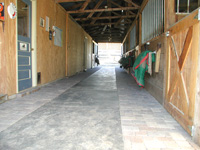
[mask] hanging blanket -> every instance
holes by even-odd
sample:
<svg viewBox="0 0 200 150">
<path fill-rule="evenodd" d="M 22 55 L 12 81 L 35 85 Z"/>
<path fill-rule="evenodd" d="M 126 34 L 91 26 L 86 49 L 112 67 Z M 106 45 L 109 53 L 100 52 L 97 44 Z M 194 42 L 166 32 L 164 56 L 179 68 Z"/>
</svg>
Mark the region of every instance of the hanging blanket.
<svg viewBox="0 0 200 150">
<path fill-rule="evenodd" d="M 150 52 L 152 51 L 145 51 L 141 53 L 137 58 L 134 63 L 133 68 L 133 72 L 131 73 L 134 78 L 139 86 L 142 87 L 144 87 L 144 80 L 145 72 L 149 71 L 148 70 L 149 58 L 149 53 L 153 56 L 151 56 L 152 62 L 155 62 L 155 55 L 151 53 Z"/>
</svg>

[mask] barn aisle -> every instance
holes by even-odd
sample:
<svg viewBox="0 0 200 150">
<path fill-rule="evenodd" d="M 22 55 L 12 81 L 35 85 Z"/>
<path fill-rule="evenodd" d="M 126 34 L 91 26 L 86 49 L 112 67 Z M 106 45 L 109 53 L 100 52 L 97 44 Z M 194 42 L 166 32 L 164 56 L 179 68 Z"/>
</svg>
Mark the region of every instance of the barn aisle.
<svg viewBox="0 0 200 150">
<path fill-rule="evenodd" d="M 98 71 L 69 89 L 31 113 L 0 133 L 0 149 L 4 150 L 13 149 L 18 149 L 20 150 L 27 149 L 40 150 L 38 149 L 51 150 L 119 150 L 123 149 L 123 140 L 122 136 L 118 97 L 116 85 L 115 68 L 103 68 Z M 52 88 L 52 93 L 55 91 Z"/>
<path fill-rule="evenodd" d="M 3 110 L 0 114 L 0 149 L 4 150 L 82 150 L 137 150 L 166 149 L 200 149 L 191 140 L 191 138 L 182 128 L 166 111 L 146 90 L 138 87 L 132 77 L 127 74 L 124 70 L 113 66 L 103 66 L 100 70 L 96 69 L 95 71 L 88 70 L 86 73 L 82 73 L 70 78 L 63 79 L 43 87 L 37 92 L 24 97 L 9 101 L 0 105 L 0 111 Z M 7 125 L 7 127 L 2 128 Z"/>
<path fill-rule="evenodd" d="M 128 75 L 123 69 L 116 68 L 116 77 L 119 100 L 120 106 L 121 122 L 123 135 L 124 140 L 125 150 L 175 150 L 199 150 L 200 148 L 191 140 L 191 136 L 181 127 L 163 107 L 160 103 L 144 89 L 138 87 L 132 76 Z"/>
</svg>

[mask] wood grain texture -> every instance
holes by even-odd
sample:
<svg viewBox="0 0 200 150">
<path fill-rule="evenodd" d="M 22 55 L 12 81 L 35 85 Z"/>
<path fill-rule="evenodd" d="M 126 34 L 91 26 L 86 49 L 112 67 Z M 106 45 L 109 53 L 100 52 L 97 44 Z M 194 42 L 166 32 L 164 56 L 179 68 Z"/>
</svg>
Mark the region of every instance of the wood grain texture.
<svg viewBox="0 0 200 150">
<path fill-rule="evenodd" d="M 56 4 L 55 1 L 43 0 L 41 1 L 37 1 L 37 72 L 41 72 L 41 84 L 44 84 L 61 78 L 65 77 L 65 72 L 66 66 L 65 68 L 66 52 L 66 42 L 65 44 L 66 38 L 66 12 L 62 9 L 60 5 Z M 52 30 L 52 26 L 56 26 L 62 30 L 63 32 L 63 38 L 62 47 L 55 46 L 54 43 L 54 36 L 52 40 L 49 40 L 49 32 L 47 32 L 44 28 L 39 25 L 40 21 L 40 18 L 46 19 L 46 15 L 50 20 L 50 30 Z"/>
<path fill-rule="evenodd" d="M 198 67 L 197 72 L 197 78 L 196 82 L 194 79 L 192 82 L 196 83 L 196 91 L 194 91 L 195 93 L 195 106 L 194 115 L 195 113 L 194 120 L 194 128 L 195 132 L 194 133 L 193 139 L 199 146 L 200 144 L 200 42 L 196 42 L 195 48 L 199 49 L 198 50 L 196 54 L 193 54 L 198 56 L 197 59 L 197 69 Z M 194 30 L 197 31 L 195 35 L 196 36 L 195 40 L 199 40 L 200 36 L 199 37 L 200 33 L 200 23 L 194 26 Z"/>
<path fill-rule="evenodd" d="M 184 65 L 190 49 L 189 48 L 189 47 L 191 44 L 193 33 L 193 27 L 194 26 L 190 27 L 185 40 L 183 50 L 179 59 L 179 62 L 178 62 L 180 70 L 182 70 Z"/>
<path fill-rule="evenodd" d="M 165 105 L 168 111 L 172 114 L 188 133 L 191 133 L 190 127 L 193 125 L 194 117 L 199 114 L 195 113 L 194 112 L 196 95 L 197 75 L 198 60 L 199 42 L 199 25 L 196 21 L 192 21 L 194 14 L 194 12 L 179 22 L 169 30 L 172 32 L 171 37 L 172 37 L 168 43 L 170 50 L 170 55 L 167 56 L 169 61 L 167 69 L 168 69 L 168 79 L 169 81 L 168 86 L 166 83 L 166 97 L 167 101 L 165 101 Z M 173 38 L 174 44 L 171 41 Z M 190 20 L 192 22 L 186 22 Z M 183 23 L 187 23 L 184 26 Z"/>
<path fill-rule="evenodd" d="M 166 32 L 168 28 L 176 22 L 175 8 L 174 3 L 175 5 L 175 0 L 172 0 L 168 1 L 170 0 L 165 0 L 165 26 L 163 27 L 165 27 L 164 31 Z"/>
<path fill-rule="evenodd" d="M 165 103 L 165 107 L 172 116 L 177 120 L 188 133 L 191 134 L 191 132 L 188 127 L 188 126 L 192 126 L 193 123 L 188 119 L 186 118 L 181 114 L 179 113 L 181 112 L 177 111 L 178 110 L 172 107 L 171 106 L 169 103 Z"/>
<path fill-rule="evenodd" d="M 164 36 L 159 36 L 157 39 L 157 40 L 150 42 L 150 45 L 148 45 L 147 49 L 153 51 L 157 50 L 157 47 L 158 43 L 161 44 L 160 61 L 159 71 L 157 74 L 155 71 L 155 63 L 153 63 L 152 67 L 153 69 L 153 73 L 151 77 L 147 72 L 145 75 L 145 88 L 150 94 L 154 96 L 159 103 L 163 104 L 164 102 L 163 98 L 164 88 L 163 89 L 164 84 L 164 80 L 165 62 L 165 53 L 167 52 L 166 47 L 166 42 L 164 42 L 168 39 Z M 141 48 L 142 53 L 145 49 L 144 44 Z"/>
<path fill-rule="evenodd" d="M 155 72 L 158 73 L 159 72 L 160 60 L 161 51 L 161 47 L 159 48 L 158 49 L 156 53 L 156 57 L 155 68 Z"/>
<path fill-rule="evenodd" d="M 3 26 L 3 22 L 0 22 L 0 94 L 7 94 L 6 91 L 6 83 L 5 81 L 7 80 L 5 80 L 7 76 L 6 67 L 6 56 L 5 43 L 4 39 L 5 39 L 4 35 Z"/>
<path fill-rule="evenodd" d="M 5 48 L 2 50 L 6 52 L 5 53 L 3 52 L 4 59 L 1 60 L 5 66 L 3 73 L 4 73 L 3 79 L 4 81 L 2 82 L 4 90 L 4 94 L 12 95 L 16 93 L 17 91 L 17 69 L 16 71 L 17 66 L 17 62 L 16 58 L 17 58 L 16 42 L 17 38 L 16 33 L 17 35 L 16 28 L 16 23 L 17 19 L 10 19 L 8 15 L 5 15 L 5 22 L 3 35 L 4 37 L 4 44 Z M 5 6 L 4 6 L 6 9 L 11 2 L 15 4 L 16 6 L 16 0 L 4 0 L 0 2 L 4 2 Z"/>
<path fill-rule="evenodd" d="M 92 64 L 92 40 L 90 36 L 74 21 L 71 17 L 67 15 L 67 38 L 67 50 L 66 48 L 67 58 L 66 62 L 67 70 L 66 75 L 69 76 L 71 76 L 77 73 L 82 71 L 86 68 L 91 68 Z M 85 53 L 85 56 L 84 53 L 84 41 L 87 41 L 86 45 L 87 45 Z M 84 39 L 86 38 L 87 40 Z"/>
<path fill-rule="evenodd" d="M 197 24 L 199 22 L 198 19 L 195 19 L 195 16 L 198 15 L 198 10 L 197 10 L 193 12 L 181 20 L 175 23 L 174 25 L 167 29 L 170 33 L 170 35 L 176 34 L 177 33 L 181 31 L 181 30 L 185 30 L 194 25 L 195 24 Z"/>
</svg>

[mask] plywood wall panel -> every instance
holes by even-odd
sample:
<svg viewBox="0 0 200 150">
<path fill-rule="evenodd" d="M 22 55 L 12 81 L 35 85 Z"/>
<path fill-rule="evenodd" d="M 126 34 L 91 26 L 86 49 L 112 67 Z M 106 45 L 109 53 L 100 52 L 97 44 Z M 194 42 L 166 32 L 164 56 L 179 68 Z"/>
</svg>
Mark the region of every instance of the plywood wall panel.
<svg viewBox="0 0 200 150">
<path fill-rule="evenodd" d="M 77 73 L 82 71 L 86 68 L 91 68 L 92 62 L 91 56 L 92 54 L 92 40 L 90 36 L 74 21 L 71 17 L 67 15 L 67 26 L 66 24 L 67 31 L 67 46 L 66 51 L 67 55 L 66 62 L 67 70 L 66 74 L 67 76 L 71 76 Z M 85 43 L 84 43 L 85 41 L 87 46 L 86 49 L 85 54 L 84 56 Z"/>
<path fill-rule="evenodd" d="M 7 80 L 5 80 L 7 76 L 5 75 L 7 74 L 6 69 L 6 57 L 5 44 L 3 26 L 3 22 L 0 22 L 0 94 L 7 94 L 6 91 L 6 83 L 5 81 Z"/>
<path fill-rule="evenodd" d="M 2 76 L 1 75 L 0 84 L 1 91 L 4 95 L 5 94 L 11 95 L 16 93 L 17 91 L 17 73 L 16 66 L 17 62 L 16 57 L 17 59 L 16 44 L 16 38 L 17 40 L 16 31 L 16 19 L 10 19 L 6 10 L 6 9 L 11 2 L 15 4 L 16 6 L 16 0 L 3 0 L 0 2 L 4 2 L 5 6 L 5 17 L 4 28 L 4 32 L 2 32 L 2 22 L 1 24 L 0 31 L 1 37 L 0 42 L 2 43 L 3 41 L 3 46 L 0 46 L 1 50 L 0 54 L 1 60 L 1 68 L 0 72 Z M 3 37 L 4 39 L 1 38 Z"/>
<path fill-rule="evenodd" d="M 37 1 L 37 72 L 41 72 L 41 84 L 44 84 L 61 78 L 65 77 L 65 72 L 66 66 L 65 68 L 66 52 L 65 54 L 66 45 L 65 40 L 66 42 L 66 12 L 57 4 L 52 0 L 43 0 L 41 1 Z M 45 28 L 41 27 L 39 23 L 40 23 L 40 18 L 44 18 L 46 22 L 46 16 L 49 17 L 50 21 L 50 30 L 52 30 L 52 26 L 56 26 L 61 29 L 62 29 L 63 33 L 63 43 L 62 47 L 56 46 L 54 44 L 54 36 L 52 40 L 49 40 L 49 32 L 46 31 Z"/>
<path fill-rule="evenodd" d="M 162 104 L 163 104 L 164 100 L 163 101 L 164 81 L 165 64 L 166 46 L 166 37 L 164 36 L 159 36 L 161 37 L 156 40 L 149 43 L 151 44 L 148 46 L 147 47 L 148 50 L 155 51 L 158 49 L 158 44 L 161 44 L 160 64 L 159 71 L 158 73 L 155 73 L 155 63 L 153 63 L 153 67 L 152 69 L 153 73 L 151 77 L 148 73 L 146 73 L 145 78 L 145 89 L 152 95 Z M 144 46 L 142 46 L 142 51 L 145 51 Z"/>
</svg>

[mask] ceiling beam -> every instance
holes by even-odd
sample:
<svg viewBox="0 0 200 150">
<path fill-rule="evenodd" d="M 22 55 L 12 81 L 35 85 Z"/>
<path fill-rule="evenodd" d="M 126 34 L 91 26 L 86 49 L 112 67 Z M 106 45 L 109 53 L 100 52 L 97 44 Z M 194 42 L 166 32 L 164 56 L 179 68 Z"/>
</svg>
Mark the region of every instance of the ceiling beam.
<svg viewBox="0 0 200 150">
<path fill-rule="evenodd" d="M 112 11 L 111 13 L 112 13 L 117 16 L 121 16 L 122 15 L 116 12 Z"/>
<path fill-rule="evenodd" d="M 111 3 L 116 6 L 120 8 L 122 7 L 122 6 L 118 4 L 111 0 L 109 0 L 110 2 Z"/>
<path fill-rule="evenodd" d="M 125 18 L 133 18 L 137 16 L 135 15 L 128 15 L 126 16 L 112 16 L 98 17 L 93 17 L 90 19 L 95 20 L 99 20 L 108 19 L 112 19 Z M 87 18 L 77 18 L 74 20 L 79 21 L 85 21 L 89 19 Z"/>
<path fill-rule="evenodd" d="M 116 26 L 122 22 L 123 18 L 121 18 L 115 23 L 115 27 Z"/>
<path fill-rule="evenodd" d="M 95 24 L 95 23 L 97 19 L 93 19 L 90 24 Z M 97 15 L 97 17 L 100 17 L 101 16 L 103 12 L 99 12 Z M 88 18 L 88 17 L 87 16 L 87 18 Z"/>
<path fill-rule="evenodd" d="M 119 29 L 120 30 L 114 29 L 116 30 L 111 29 L 107 28 L 109 29 L 106 29 L 104 35 L 106 33 L 110 34 L 111 33 L 120 33 L 124 34 L 125 32 L 124 31 Z M 101 32 L 102 30 L 104 28 L 101 28 L 101 30 L 94 30 L 97 32 Z M 95 31 L 89 32 L 91 31 L 89 31 L 86 32 L 91 33 Z"/>
<path fill-rule="evenodd" d="M 66 9 L 68 10 L 72 10 L 78 8 L 82 6 L 82 3 L 77 3 L 79 4 L 76 4 Z"/>
<path fill-rule="evenodd" d="M 111 39 L 115 39 L 122 40 L 124 38 L 122 37 L 117 36 L 109 37 L 110 36 L 106 37 L 102 36 L 101 37 L 97 37 L 93 38 L 96 40 L 100 40 Z"/>
<path fill-rule="evenodd" d="M 92 34 L 92 37 L 105 36 L 125 36 L 125 34 L 118 33 L 114 33 L 108 34 L 110 33 L 104 34 L 106 33 L 102 34 L 97 33 L 99 34 L 94 33 L 96 34 Z"/>
<path fill-rule="evenodd" d="M 97 9 L 83 10 L 68 11 L 65 11 L 70 14 L 81 13 L 87 13 L 94 12 L 92 13 L 99 12 L 103 12 L 114 11 L 129 10 L 135 10 L 139 8 L 133 7 L 122 7 L 120 8 L 115 8 L 101 9 Z"/>
<path fill-rule="evenodd" d="M 135 7 L 140 8 L 140 6 L 135 3 L 131 0 L 123 0 L 126 2 L 131 4 Z"/>
<path fill-rule="evenodd" d="M 85 0 L 56 0 L 57 3 L 70 2 L 74 2 L 87 1 Z"/>
<path fill-rule="evenodd" d="M 85 10 L 85 9 L 91 1 L 92 0 L 86 0 L 81 7 L 80 10 Z"/>
<path fill-rule="evenodd" d="M 99 0 L 99 2 L 95 5 L 94 9 L 98 9 L 104 0 Z M 91 12 L 88 16 L 87 18 L 91 18 L 95 12 Z"/>
<path fill-rule="evenodd" d="M 89 24 L 83 24 L 80 26 L 100 26 L 111 25 L 115 25 L 116 23 L 117 22 L 113 23 L 103 23 Z M 130 24 L 132 23 L 122 22 L 120 23 L 117 24 Z"/>
</svg>

